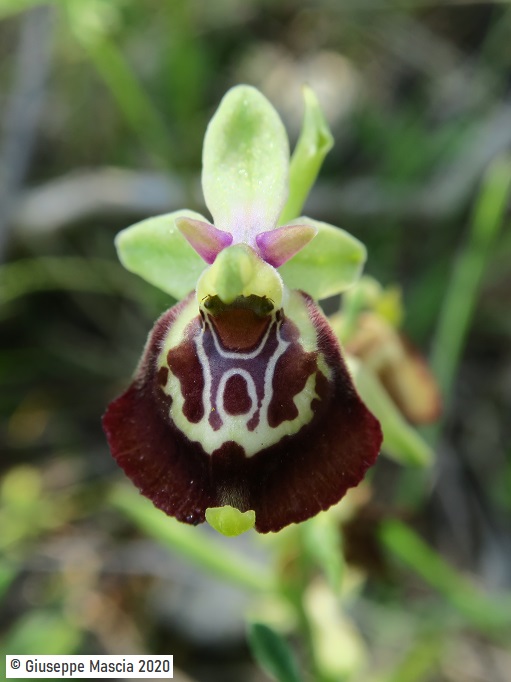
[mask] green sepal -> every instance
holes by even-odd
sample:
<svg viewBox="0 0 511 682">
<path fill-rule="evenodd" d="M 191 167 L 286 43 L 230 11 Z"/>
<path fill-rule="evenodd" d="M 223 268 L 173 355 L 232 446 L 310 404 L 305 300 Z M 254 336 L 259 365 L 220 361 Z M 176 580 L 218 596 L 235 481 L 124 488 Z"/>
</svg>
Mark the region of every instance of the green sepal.
<svg viewBox="0 0 511 682">
<path fill-rule="evenodd" d="M 232 233 L 238 242 L 251 243 L 257 233 L 274 228 L 287 196 L 288 186 L 289 150 L 286 132 L 278 114 L 268 100 L 252 86 L 240 85 L 228 91 L 208 126 L 204 142 L 202 182 L 204 196 L 217 228 Z"/>
<path fill-rule="evenodd" d="M 307 217 L 300 217 L 289 224 L 307 224 L 317 228 L 317 234 L 307 245 L 292 258 L 278 269 L 284 282 L 289 288 L 301 290 L 318 300 L 344 292 L 357 281 L 360 276 L 366 259 L 366 248 L 361 242 L 342 229 L 333 226 Z"/>
<path fill-rule="evenodd" d="M 289 190 L 289 196 L 279 219 L 279 224 L 287 223 L 301 213 L 303 206 L 320 170 L 321 166 L 326 155 L 333 146 L 333 137 L 315 94 L 310 87 L 304 85 L 303 92 L 305 108 L 301 132 L 290 161 Z"/>
<path fill-rule="evenodd" d="M 210 526 L 225 536 L 230 537 L 235 537 L 253 528 L 255 524 L 255 511 L 251 510 L 243 512 L 229 505 L 219 507 L 214 507 L 206 509 L 206 519 Z"/>
<path fill-rule="evenodd" d="M 417 431 L 407 423 L 374 372 L 357 359 L 347 355 L 346 360 L 358 392 L 368 408 L 380 421 L 383 433 L 382 453 L 404 465 L 423 467 L 431 465 L 434 457 L 433 451 Z"/>
<path fill-rule="evenodd" d="M 148 282 L 179 300 L 195 289 L 199 277 L 207 265 L 186 240 L 178 229 L 175 222 L 177 218 L 189 218 L 205 221 L 204 217 L 194 211 L 182 210 L 145 220 L 121 231 L 116 237 L 115 242 L 119 259 L 126 269 L 138 275 Z"/>
</svg>

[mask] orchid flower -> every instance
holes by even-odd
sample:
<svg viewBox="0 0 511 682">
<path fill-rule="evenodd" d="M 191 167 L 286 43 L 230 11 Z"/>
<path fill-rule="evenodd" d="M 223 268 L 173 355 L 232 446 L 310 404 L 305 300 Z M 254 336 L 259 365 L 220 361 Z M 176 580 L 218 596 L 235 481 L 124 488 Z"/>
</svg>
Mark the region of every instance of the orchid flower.
<svg viewBox="0 0 511 682">
<path fill-rule="evenodd" d="M 109 406 L 103 421 L 112 454 L 133 482 L 158 508 L 181 521 L 195 525 L 207 519 L 222 530 L 222 510 L 235 509 L 244 529 L 254 524 L 259 532 L 277 531 L 290 523 L 303 521 L 339 501 L 350 487 L 357 485 L 378 455 L 382 438 L 379 423 L 362 402 L 355 389 L 336 338 L 315 300 L 345 291 L 359 277 L 366 253 L 362 243 L 338 228 L 304 217 L 277 226 L 289 192 L 289 151 L 286 133 L 280 118 L 266 98 L 251 86 L 236 86 L 226 94 L 206 131 L 203 153 L 202 187 L 213 222 L 187 209 L 147 220 L 120 232 L 116 241 L 121 262 L 128 268 L 181 301 L 161 316 L 151 332 L 131 386 Z"/>
</svg>

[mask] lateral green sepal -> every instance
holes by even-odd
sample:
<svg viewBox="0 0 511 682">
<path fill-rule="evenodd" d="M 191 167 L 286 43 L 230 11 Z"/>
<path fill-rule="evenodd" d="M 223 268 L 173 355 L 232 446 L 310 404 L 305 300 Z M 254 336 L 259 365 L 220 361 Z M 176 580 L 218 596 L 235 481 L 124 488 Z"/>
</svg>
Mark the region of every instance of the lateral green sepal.
<svg viewBox="0 0 511 682">
<path fill-rule="evenodd" d="M 205 221 L 206 219 L 198 213 L 185 209 L 142 221 L 120 232 L 116 237 L 115 242 L 119 259 L 126 269 L 138 275 L 148 282 L 179 300 L 196 288 L 197 280 L 207 265 L 186 240 L 177 228 L 176 218 L 191 218 L 195 220 Z"/>
<path fill-rule="evenodd" d="M 289 288 L 302 290 L 317 300 L 342 293 L 356 282 L 360 276 L 366 257 L 366 248 L 361 242 L 342 229 L 307 217 L 300 217 L 289 224 L 307 224 L 317 228 L 317 234 L 307 245 L 292 258 L 278 269 L 284 282 Z"/>
<path fill-rule="evenodd" d="M 303 93 L 305 108 L 301 132 L 290 161 L 289 196 L 279 219 L 280 225 L 294 219 L 300 213 L 319 172 L 325 156 L 333 146 L 334 141 L 328 125 L 314 91 L 309 86 L 304 86 Z"/>
</svg>

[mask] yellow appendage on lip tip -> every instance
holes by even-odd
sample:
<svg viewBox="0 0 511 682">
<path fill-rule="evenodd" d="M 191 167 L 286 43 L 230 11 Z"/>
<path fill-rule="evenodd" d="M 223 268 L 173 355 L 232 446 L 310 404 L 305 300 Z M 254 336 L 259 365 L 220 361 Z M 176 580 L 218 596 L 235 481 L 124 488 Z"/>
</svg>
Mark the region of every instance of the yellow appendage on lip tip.
<svg viewBox="0 0 511 682">
<path fill-rule="evenodd" d="M 229 505 L 224 506 L 208 508 L 205 513 L 207 522 L 216 530 L 220 533 L 228 537 L 232 537 L 237 536 L 251 529 L 255 526 L 255 511 L 251 510 L 243 512 Z"/>
</svg>

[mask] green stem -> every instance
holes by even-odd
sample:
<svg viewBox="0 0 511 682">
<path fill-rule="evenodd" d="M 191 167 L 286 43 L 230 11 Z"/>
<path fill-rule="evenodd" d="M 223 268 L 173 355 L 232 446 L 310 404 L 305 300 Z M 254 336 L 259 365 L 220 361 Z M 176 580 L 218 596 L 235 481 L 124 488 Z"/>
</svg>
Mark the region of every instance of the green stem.
<svg viewBox="0 0 511 682">
<path fill-rule="evenodd" d="M 299 629 L 304 641 L 306 655 L 309 662 L 310 676 L 315 682 L 334 682 L 322 670 L 317 658 L 314 644 L 313 627 L 304 604 L 304 596 L 309 586 L 313 570 L 313 566 L 310 560 L 307 545 L 307 540 L 303 526 L 299 526 L 295 529 L 296 557 L 293 567 L 292 577 L 282 576 L 281 594 L 287 599 L 296 613 Z"/>
</svg>

